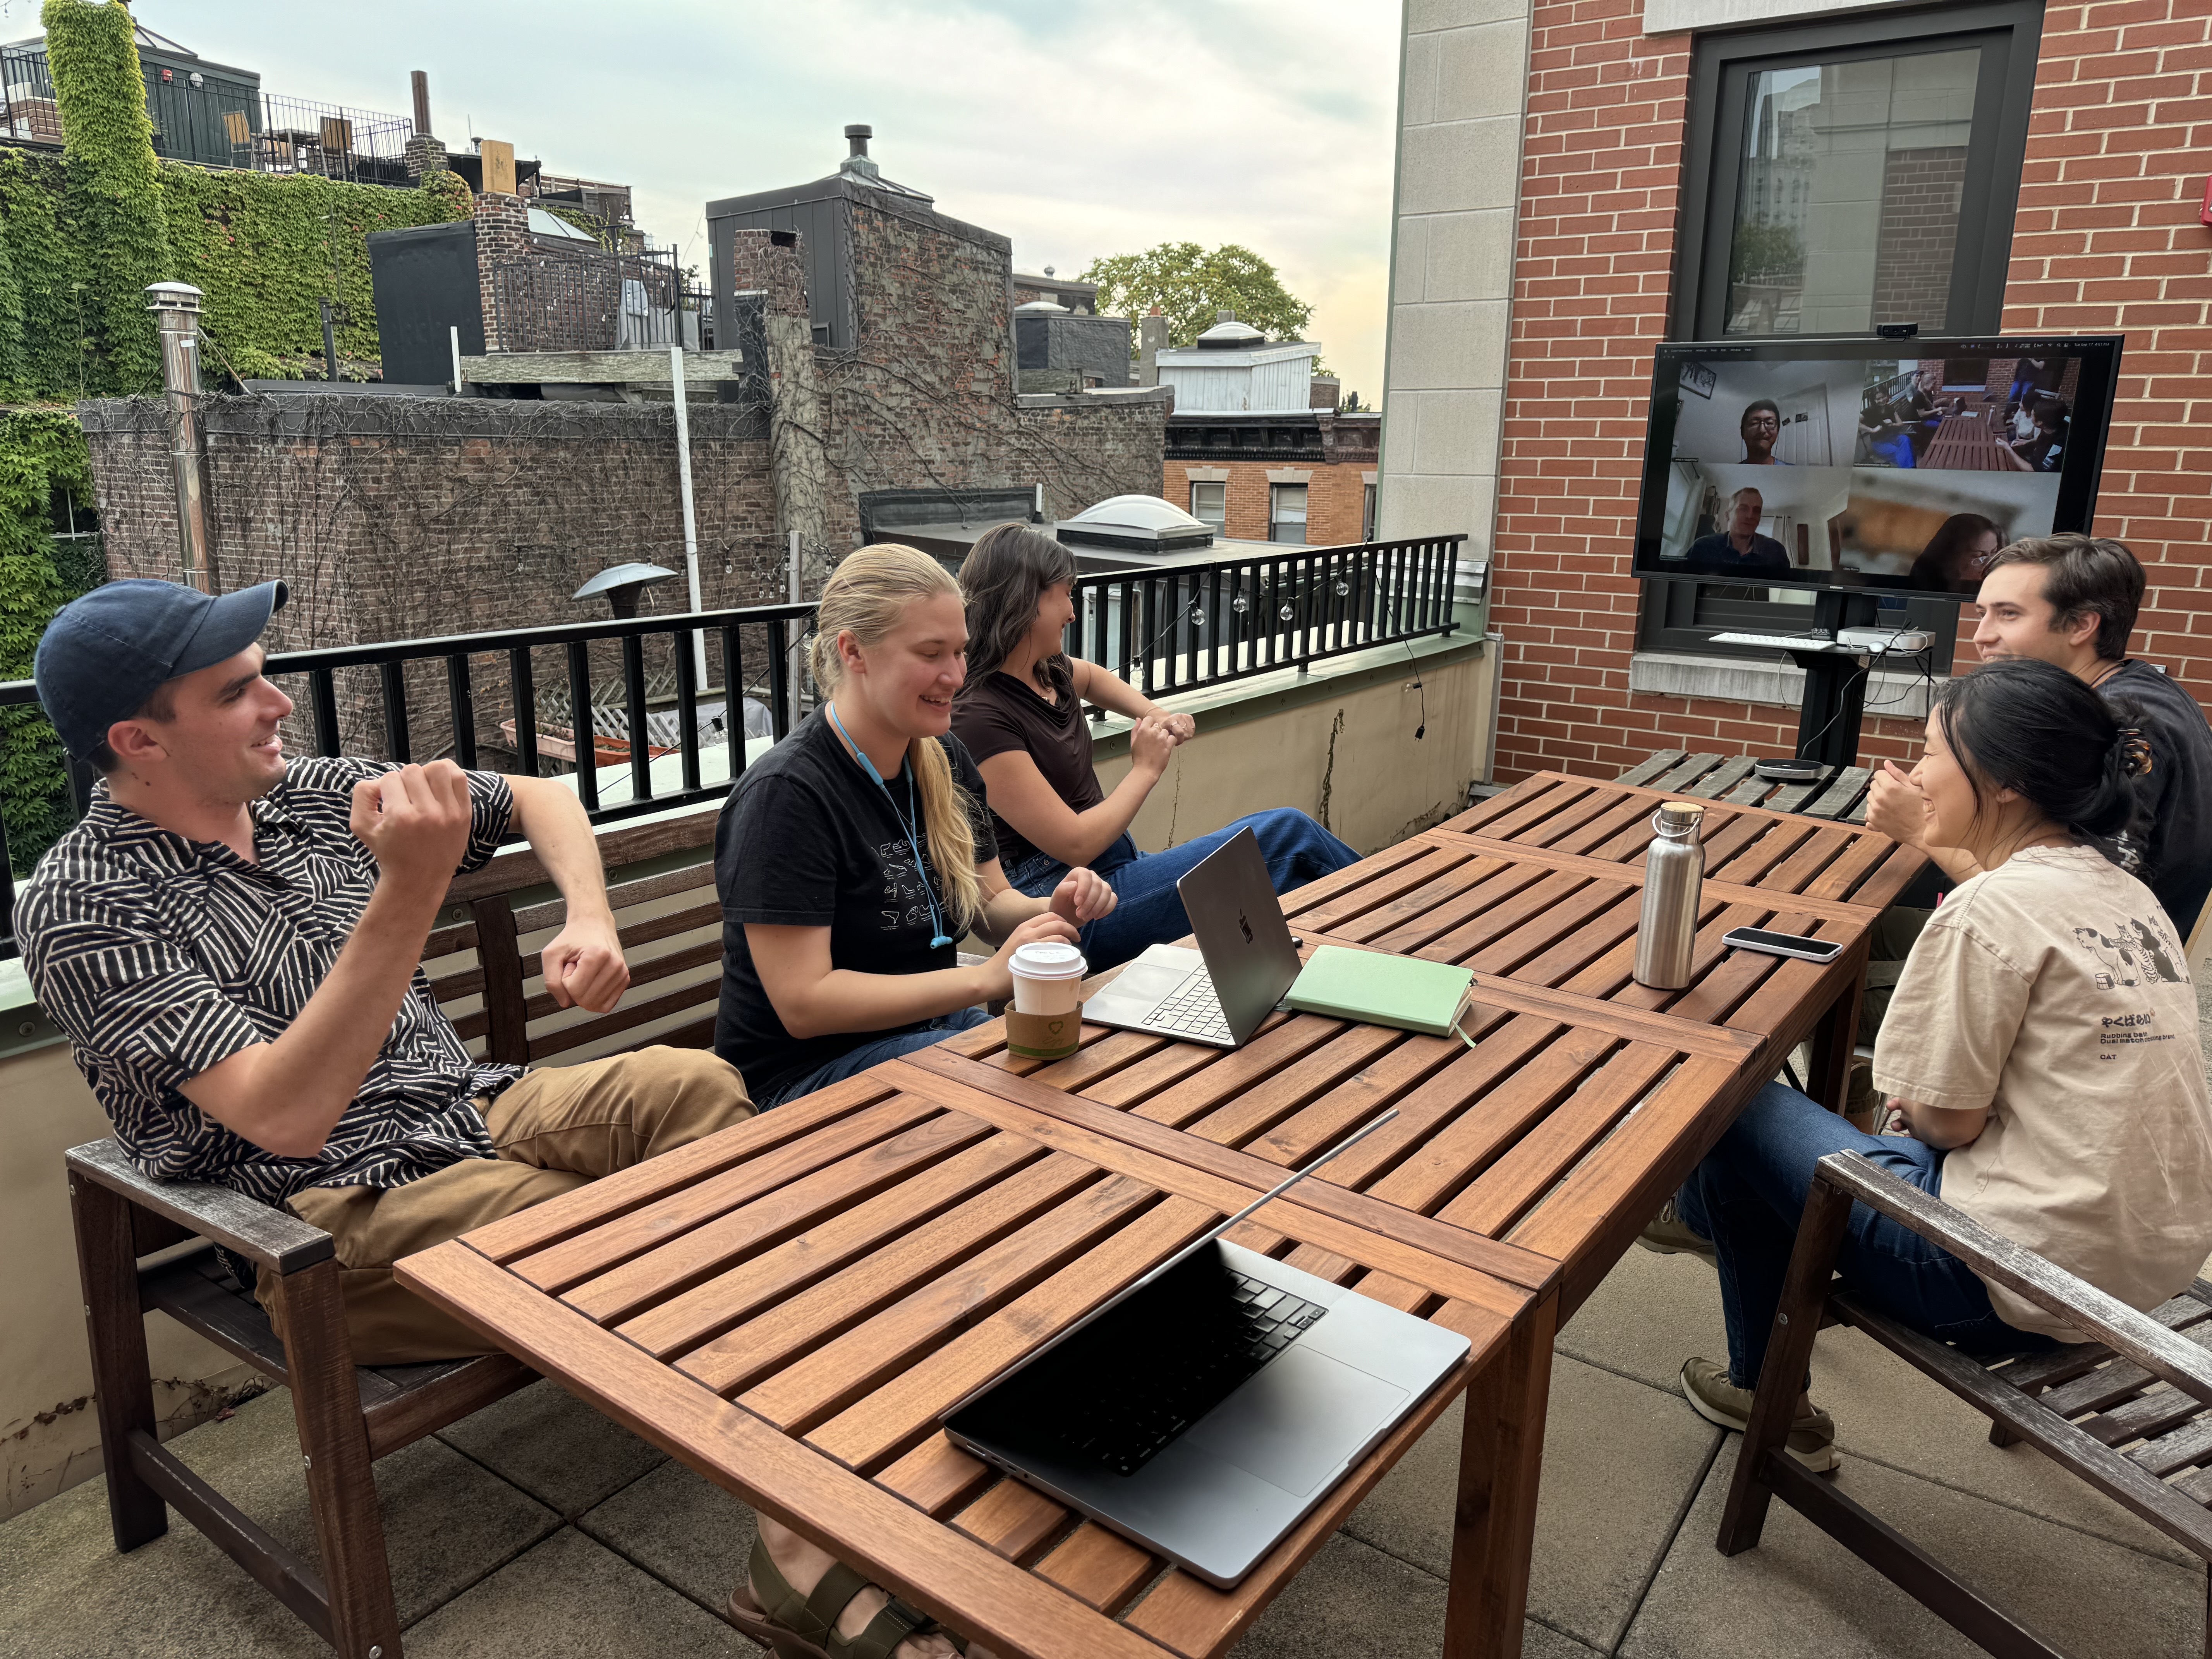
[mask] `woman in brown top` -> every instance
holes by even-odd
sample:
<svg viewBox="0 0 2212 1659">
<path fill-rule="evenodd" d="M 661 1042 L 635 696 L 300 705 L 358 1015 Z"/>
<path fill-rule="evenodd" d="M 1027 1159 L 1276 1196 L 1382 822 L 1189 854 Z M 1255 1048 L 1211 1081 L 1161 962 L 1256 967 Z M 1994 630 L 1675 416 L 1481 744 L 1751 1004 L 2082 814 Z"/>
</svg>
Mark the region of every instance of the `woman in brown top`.
<svg viewBox="0 0 2212 1659">
<path fill-rule="evenodd" d="M 1023 894 L 1048 894 L 1069 869 L 1087 867 L 1105 879 L 1119 896 L 1113 913 L 1082 927 L 1082 945 L 1092 969 L 1116 965 L 1190 931 L 1175 881 L 1243 827 L 1254 831 L 1279 892 L 1286 892 L 1357 860 L 1355 852 L 1293 808 L 1265 811 L 1157 854 L 1139 854 L 1127 830 L 1177 746 L 1195 734 L 1191 715 L 1165 711 L 1101 665 L 1067 656 L 1062 646 L 1073 617 L 1073 557 L 1060 543 L 1018 524 L 1006 524 L 979 538 L 960 571 L 969 635 L 968 677 L 954 708 L 953 729 L 983 774 L 1006 877 Z M 1130 771 L 1109 795 L 1093 770 L 1091 737 L 1081 708 L 1085 702 L 1132 719 Z"/>
</svg>

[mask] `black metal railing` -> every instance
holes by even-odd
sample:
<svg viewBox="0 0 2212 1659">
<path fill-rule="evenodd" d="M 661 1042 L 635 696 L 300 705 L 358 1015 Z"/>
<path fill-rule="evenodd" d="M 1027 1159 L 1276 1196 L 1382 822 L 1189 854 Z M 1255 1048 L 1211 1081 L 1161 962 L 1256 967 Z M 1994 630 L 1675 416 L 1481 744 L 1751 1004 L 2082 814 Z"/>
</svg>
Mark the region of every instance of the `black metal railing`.
<svg viewBox="0 0 2212 1659">
<path fill-rule="evenodd" d="M 59 143 L 62 137 L 58 112 L 43 48 L 0 47 L 0 103 L 4 103 L 5 133 L 15 138 Z"/>
<path fill-rule="evenodd" d="M 598 823 L 721 798 L 745 769 L 747 738 L 781 738 L 811 700 L 799 654 L 815 607 L 791 604 L 577 623 L 276 653 L 264 671 L 295 699 L 287 744 L 319 755 L 362 754 L 406 762 L 440 757 L 537 776 L 571 771 L 586 811 Z M 1067 649 L 1111 669 L 1151 696 L 1188 690 L 1453 631 L 1453 580 L 1462 536 L 1246 555 L 1079 576 Z M 0 824 L 0 958 L 16 954 L 13 921 L 15 872 Z M 0 683 L 0 711 L 36 705 L 32 682 Z M 93 777 L 77 767 L 71 810 L 81 812 Z"/>
<path fill-rule="evenodd" d="M 1079 575 L 1073 587 L 1077 613 L 1066 636 L 1070 653 L 1109 666 L 1147 695 L 1164 694 L 1291 668 L 1303 670 L 1316 661 L 1453 629 L 1453 589 L 1462 534 L 1444 537 L 1213 558 L 1181 565 Z"/>
<path fill-rule="evenodd" d="M 488 746 L 504 749 L 505 770 L 537 775 L 573 769 L 578 795 L 595 823 L 720 799 L 745 767 L 748 725 L 779 738 L 787 733 L 797 706 L 794 648 L 813 616 L 811 605 L 787 605 L 595 622 L 272 654 L 264 671 L 295 699 L 288 743 L 319 755 L 365 754 L 410 762 L 447 756 L 470 769 L 489 763 Z M 0 828 L 0 958 L 17 954 L 13 921 L 16 870 Z M 36 703 L 32 681 L 0 683 L 0 710 Z M 93 781 L 86 769 L 72 768 L 79 813 Z M 564 731 L 551 729 L 539 717 L 547 700 L 569 721 Z M 648 688 L 657 681 L 673 688 L 657 698 Z M 544 700 L 540 691 L 557 689 L 564 696 Z"/>
</svg>

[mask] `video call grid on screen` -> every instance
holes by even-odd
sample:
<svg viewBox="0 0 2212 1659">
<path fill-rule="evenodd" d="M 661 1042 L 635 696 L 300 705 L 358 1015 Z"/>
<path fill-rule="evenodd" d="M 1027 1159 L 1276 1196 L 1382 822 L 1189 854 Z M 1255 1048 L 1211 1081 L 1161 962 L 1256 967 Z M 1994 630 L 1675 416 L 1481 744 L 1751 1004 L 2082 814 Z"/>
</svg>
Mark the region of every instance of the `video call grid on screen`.
<svg viewBox="0 0 2212 1659">
<path fill-rule="evenodd" d="M 1664 345 L 1657 349 L 1634 567 L 1638 576 L 1972 598 L 1989 553 L 2015 539 L 2090 525 L 2121 342 L 2119 337 L 1983 340 L 1865 339 Z"/>
</svg>

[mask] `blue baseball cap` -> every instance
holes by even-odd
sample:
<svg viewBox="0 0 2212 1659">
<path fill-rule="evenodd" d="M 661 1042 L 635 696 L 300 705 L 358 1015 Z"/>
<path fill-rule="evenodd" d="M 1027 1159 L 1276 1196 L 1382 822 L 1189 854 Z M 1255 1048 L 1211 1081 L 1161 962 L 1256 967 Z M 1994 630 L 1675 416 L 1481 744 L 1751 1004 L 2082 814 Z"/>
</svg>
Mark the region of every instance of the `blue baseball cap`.
<svg viewBox="0 0 2212 1659">
<path fill-rule="evenodd" d="M 287 584 L 278 580 L 226 594 L 211 595 L 183 585 L 155 580 L 130 579 L 106 583 L 63 607 L 46 629 L 34 653 L 33 678 L 40 704 L 70 755 L 88 760 L 105 741 L 110 726 L 134 715 L 164 682 L 225 660 L 255 641 L 288 597 Z"/>
</svg>

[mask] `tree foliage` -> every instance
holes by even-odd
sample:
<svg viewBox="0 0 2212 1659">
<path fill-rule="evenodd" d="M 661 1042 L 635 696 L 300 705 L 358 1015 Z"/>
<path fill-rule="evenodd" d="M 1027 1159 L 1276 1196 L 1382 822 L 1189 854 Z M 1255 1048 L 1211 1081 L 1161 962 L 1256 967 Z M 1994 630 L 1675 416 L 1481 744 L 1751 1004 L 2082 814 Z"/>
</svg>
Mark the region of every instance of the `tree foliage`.
<svg viewBox="0 0 2212 1659">
<path fill-rule="evenodd" d="M 1241 320 L 1278 339 L 1300 338 L 1313 308 L 1285 290 L 1273 264 L 1247 247 L 1230 243 L 1209 251 L 1191 241 L 1163 243 L 1144 252 L 1095 258 L 1079 280 L 1098 283 L 1101 313 L 1142 318 L 1156 305 L 1167 319 L 1170 344 L 1187 347 L 1217 322 L 1218 311 L 1229 309 Z"/>
<path fill-rule="evenodd" d="M 43 10 L 49 67 L 64 133 L 63 148 L 72 185 L 67 198 L 71 240 L 77 245 L 85 289 L 85 322 L 94 364 L 87 388 L 96 392 L 128 394 L 156 389 L 161 379 L 159 337 L 143 290 L 149 283 L 171 279 L 169 240 L 131 13 L 114 0 L 46 0 Z"/>
<path fill-rule="evenodd" d="M 1756 221 L 1737 226 L 1730 245 L 1730 282 L 1743 283 L 1765 277 L 1786 277 L 1802 273 L 1804 264 L 1803 245 L 1797 232 L 1787 225 Z"/>
</svg>

